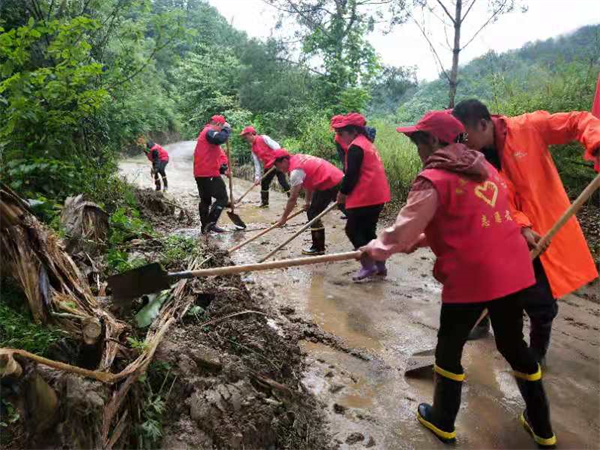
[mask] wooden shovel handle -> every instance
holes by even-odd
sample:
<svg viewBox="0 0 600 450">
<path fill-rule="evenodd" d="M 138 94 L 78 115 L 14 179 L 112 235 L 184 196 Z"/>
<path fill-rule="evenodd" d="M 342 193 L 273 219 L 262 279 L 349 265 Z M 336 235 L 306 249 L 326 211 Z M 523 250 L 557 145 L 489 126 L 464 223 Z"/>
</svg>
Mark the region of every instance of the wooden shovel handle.
<svg viewBox="0 0 600 450">
<path fill-rule="evenodd" d="M 236 205 L 240 203 L 246 195 L 250 193 L 257 185 L 253 183 L 251 187 L 245 192 L 241 195 L 235 203 Z M 264 180 L 268 175 L 276 169 L 277 168 L 273 167 L 267 171 L 261 178 L 260 181 Z"/>
<path fill-rule="evenodd" d="M 576 214 L 583 205 L 600 186 L 600 174 L 598 174 L 582 192 L 578 197 L 564 213 L 554 225 L 542 238 L 539 242 L 536 248 L 532 250 L 530 254 L 532 259 L 534 259 L 540 255 L 542 249 L 566 223 L 574 214 Z"/>
<path fill-rule="evenodd" d="M 338 205 L 338 203 L 334 202 L 317 216 L 311 220 L 296 233 L 283 243 L 276 248 L 271 252 L 259 261 L 261 263 L 267 260 L 290 242 L 297 237 L 313 224 L 313 223 L 317 221 L 328 213 Z"/>
<path fill-rule="evenodd" d="M 189 278 L 211 276 L 236 274 L 254 271 L 260 271 L 284 268 L 330 262 L 335 262 L 356 259 L 360 258 L 362 251 L 354 251 L 320 256 L 281 260 L 264 263 L 259 263 L 235 266 L 206 269 L 169 274 L 174 278 Z"/>
<path fill-rule="evenodd" d="M 230 254 L 251 242 L 266 234 L 270 231 L 278 227 L 277 223 L 262 231 L 231 248 L 228 251 Z M 295 217 L 304 212 L 302 208 L 301 210 L 297 211 L 293 214 L 289 216 L 288 221 Z"/>
<path fill-rule="evenodd" d="M 231 208 L 231 212 L 234 213 L 233 187 L 232 184 L 232 176 L 233 166 L 231 158 L 230 143 L 228 139 L 226 142 L 226 149 L 229 168 L 228 172 L 230 201 Z"/>
</svg>

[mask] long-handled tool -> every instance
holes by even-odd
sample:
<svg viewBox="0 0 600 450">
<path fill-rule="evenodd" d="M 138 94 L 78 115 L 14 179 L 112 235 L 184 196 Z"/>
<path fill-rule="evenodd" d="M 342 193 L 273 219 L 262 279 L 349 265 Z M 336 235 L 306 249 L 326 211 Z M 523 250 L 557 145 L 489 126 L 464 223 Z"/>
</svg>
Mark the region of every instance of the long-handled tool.
<svg viewBox="0 0 600 450">
<path fill-rule="evenodd" d="M 245 192 L 235 201 L 235 205 L 238 205 L 243 199 L 248 194 L 258 185 L 257 183 L 253 183 L 251 187 Z M 266 177 L 276 169 L 277 168 L 273 167 L 263 174 L 259 182 L 259 183 L 263 181 Z"/>
<path fill-rule="evenodd" d="M 257 239 L 266 234 L 272 230 L 279 227 L 277 223 L 262 231 L 229 249 L 228 252 L 230 254 L 236 251 L 242 247 Z M 302 209 L 289 216 L 288 221 L 304 212 L 304 210 Z"/>
<path fill-rule="evenodd" d="M 554 225 L 542 238 L 539 242 L 536 249 L 533 249 L 530 253 L 532 260 L 539 256 L 545 245 L 550 242 L 553 237 L 583 205 L 600 186 L 600 173 L 592 181 L 582 192 L 569 208 L 563 214 Z M 407 363 L 407 368 L 404 375 L 422 373 L 423 369 L 433 366 L 435 361 L 435 349 L 430 349 L 413 354 Z M 483 310 L 482 314 L 473 327 L 474 328 L 482 321 L 487 314 L 487 310 Z"/>
<path fill-rule="evenodd" d="M 361 251 L 353 251 L 328 255 L 282 260 L 265 263 L 241 265 L 170 273 L 164 270 L 158 262 L 138 268 L 108 278 L 108 286 L 112 291 L 113 299 L 132 299 L 147 294 L 170 288 L 173 283 L 181 279 L 236 274 L 254 271 L 261 271 L 307 265 L 356 259 L 361 255 Z"/>
<path fill-rule="evenodd" d="M 228 216 L 235 226 L 241 229 L 246 229 L 246 225 L 242 219 L 235 212 L 235 203 L 233 199 L 233 180 L 232 182 L 233 174 L 232 176 L 233 168 L 233 162 L 231 158 L 230 144 L 229 139 L 226 143 L 227 156 L 229 164 L 228 179 L 229 177 L 229 184 L 230 202 L 231 210 L 227 212 Z"/>
<path fill-rule="evenodd" d="M 259 261 L 261 263 L 267 260 L 290 242 L 301 234 L 314 223 L 320 219 L 336 207 L 339 203 L 335 202 L 311 220 L 296 233 L 290 237 L 290 238 L 280 245 Z"/>
</svg>

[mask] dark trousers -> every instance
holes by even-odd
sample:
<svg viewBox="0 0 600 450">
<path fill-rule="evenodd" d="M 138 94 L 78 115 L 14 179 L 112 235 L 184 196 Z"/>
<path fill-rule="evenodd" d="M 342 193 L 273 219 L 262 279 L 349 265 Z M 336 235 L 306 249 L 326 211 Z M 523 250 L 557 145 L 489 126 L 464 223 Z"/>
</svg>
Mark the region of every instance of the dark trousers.
<svg viewBox="0 0 600 450">
<path fill-rule="evenodd" d="M 331 203 L 336 201 L 337 195 L 339 190 L 339 186 L 337 186 L 328 190 L 320 191 L 314 191 L 312 197 L 310 206 L 307 212 L 307 216 L 309 221 L 311 220 L 325 210 L 329 205 Z M 318 220 L 312 225 L 311 230 L 319 230 L 324 228 L 322 221 Z"/>
<path fill-rule="evenodd" d="M 261 182 L 261 191 L 268 191 L 273 180 L 276 175 L 280 185 L 285 192 L 289 192 L 290 186 L 286 177 L 285 173 L 275 170 L 266 176 L 264 178 Z"/>
<path fill-rule="evenodd" d="M 461 362 L 463 349 L 472 328 L 484 309 L 488 309 L 494 333 L 497 348 L 514 370 L 526 374 L 533 374 L 537 372 L 538 368 L 536 360 L 523 339 L 523 299 L 524 291 L 519 292 L 493 301 L 478 303 L 452 304 L 443 303 L 440 318 L 440 325 L 436 350 L 436 366 L 456 374 L 464 374 Z"/>
<path fill-rule="evenodd" d="M 166 167 L 169 162 L 160 160 L 154 164 L 153 162 L 154 178 L 157 191 L 161 189 L 161 185 L 159 175 L 162 179 L 163 184 L 165 189 L 168 188 L 168 184 L 166 172 Z"/>
<path fill-rule="evenodd" d="M 530 347 L 536 357 L 540 359 L 544 357 L 549 346 L 552 326 L 552 322 L 558 313 L 558 303 L 552 294 L 552 292 L 540 258 L 536 258 L 533 262 L 536 280 L 536 284 L 524 290 L 523 295 L 524 309 L 530 319 Z"/>
<path fill-rule="evenodd" d="M 216 177 L 201 177 L 195 178 L 197 185 L 200 198 L 199 208 L 199 212 L 202 225 L 203 226 L 216 221 L 220 215 L 221 211 L 227 207 L 229 203 L 226 186 L 222 178 L 220 176 Z M 214 205 L 212 199 L 214 198 L 215 200 Z M 213 208 L 210 209 L 212 204 Z"/>
<path fill-rule="evenodd" d="M 345 213 L 347 217 L 347 221 L 345 229 L 346 234 L 354 247 L 356 249 L 364 246 L 377 237 L 376 230 L 379 217 L 384 205 L 376 205 L 363 207 L 346 209 Z"/>
</svg>

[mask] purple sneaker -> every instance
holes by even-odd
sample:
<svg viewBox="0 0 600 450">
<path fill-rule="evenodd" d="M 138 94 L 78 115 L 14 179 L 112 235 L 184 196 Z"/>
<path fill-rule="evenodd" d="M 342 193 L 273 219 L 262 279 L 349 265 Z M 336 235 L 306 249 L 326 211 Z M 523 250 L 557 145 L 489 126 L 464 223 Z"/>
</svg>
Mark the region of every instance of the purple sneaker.
<svg viewBox="0 0 600 450">
<path fill-rule="evenodd" d="M 375 263 L 376 271 L 377 269 L 376 275 L 382 277 L 387 277 L 387 273 L 388 274 L 385 261 L 376 261 Z"/>
<path fill-rule="evenodd" d="M 362 266 L 360 270 L 352 277 L 353 281 L 361 281 L 365 279 L 369 278 L 377 274 L 377 270 L 373 261 L 367 258 L 363 257 L 360 261 Z"/>
</svg>

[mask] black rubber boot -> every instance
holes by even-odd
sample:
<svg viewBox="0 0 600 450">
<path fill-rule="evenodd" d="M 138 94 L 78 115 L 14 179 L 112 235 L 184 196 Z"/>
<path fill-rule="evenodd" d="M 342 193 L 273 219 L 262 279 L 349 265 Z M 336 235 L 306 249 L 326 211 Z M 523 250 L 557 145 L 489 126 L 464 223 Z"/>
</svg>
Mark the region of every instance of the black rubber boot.
<svg viewBox="0 0 600 450">
<path fill-rule="evenodd" d="M 163 178 L 162 176 L 163 187 L 164 191 L 167 191 L 168 189 L 168 183 L 167 178 L 165 175 Z"/>
<path fill-rule="evenodd" d="M 468 337 L 468 340 L 476 340 L 484 338 L 490 336 L 490 319 L 488 314 L 474 329 L 472 329 Z"/>
<path fill-rule="evenodd" d="M 199 213 L 201 224 L 201 230 L 204 234 L 204 231 L 209 222 L 208 220 L 209 214 L 209 206 L 201 202 L 199 204 Z"/>
<path fill-rule="evenodd" d="M 308 249 L 302 250 L 302 255 L 313 256 L 323 255 L 325 252 L 325 231 L 322 227 L 318 229 L 311 229 L 312 241 L 312 246 Z"/>
<path fill-rule="evenodd" d="M 160 191 L 161 189 L 161 184 L 160 179 L 158 174 L 156 174 L 155 177 L 155 189 L 156 191 Z"/>
<path fill-rule="evenodd" d="M 217 226 L 217 223 L 223 211 L 223 207 L 213 204 L 207 219 L 208 223 L 204 229 L 204 232 L 208 232 L 212 231 L 217 233 L 221 233 L 225 231 L 225 230 Z"/>
<path fill-rule="evenodd" d="M 460 408 L 462 385 L 464 378 L 464 374 L 456 374 L 448 372 L 435 366 L 435 377 L 434 381 L 435 385 L 433 406 L 425 403 L 420 404 L 418 407 L 417 417 L 420 423 L 430 431 L 441 441 L 447 444 L 451 444 L 456 441 L 455 422 L 456 417 Z"/>
<path fill-rule="evenodd" d="M 268 189 L 267 191 L 262 190 L 261 193 L 261 203 L 260 208 L 268 208 L 269 206 L 269 193 Z"/>
<path fill-rule="evenodd" d="M 542 377 L 540 368 L 536 374 L 531 375 L 514 372 L 518 387 L 525 402 L 526 408 L 524 412 L 520 417 L 520 421 L 524 428 L 532 437 L 537 444 L 539 448 L 556 448 L 556 438 L 553 432 L 551 424 L 549 404 L 546 396 L 541 377 Z"/>
</svg>

